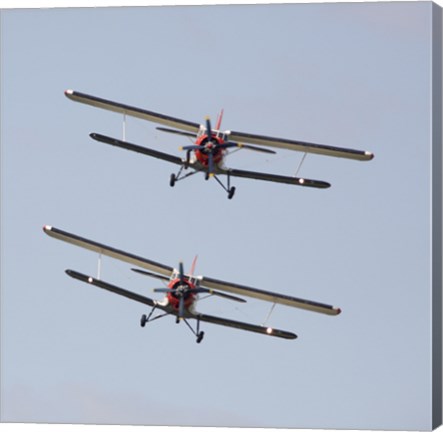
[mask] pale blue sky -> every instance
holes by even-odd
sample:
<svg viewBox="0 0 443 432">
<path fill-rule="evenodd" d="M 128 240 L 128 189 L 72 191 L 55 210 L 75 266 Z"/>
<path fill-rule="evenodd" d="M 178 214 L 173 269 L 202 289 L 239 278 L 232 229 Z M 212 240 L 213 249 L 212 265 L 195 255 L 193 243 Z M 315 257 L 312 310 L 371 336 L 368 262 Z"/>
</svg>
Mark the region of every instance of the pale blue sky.
<svg viewBox="0 0 443 432">
<path fill-rule="evenodd" d="M 6 421 L 293 427 L 305 428 L 430 429 L 430 170 L 430 3 L 361 3 L 352 4 L 33 10 L 2 11 L 2 385 L 2 418 Z M 373 151 L 376 159 L 365 163 L 309 155 L 301 175 L 333 183 L 329 190 L 315 190 L 236 179 L 237 195 L 229 202 L 218 185 L 196 176 L 171 189 L 167 181 L 176 167 L 89 140 L 91 131 L 121 136 L 120 116 L 68 101 L 63 94 L 66 87 L 198 122 L 224 108 L 224 128 Z M 141 329 L 137 323 L 145 307 L 67 278 L 66 267 L 94 274 L 97 262 L 93 254 L 46 237 L 40 229 L 46 223 L 175 266 L 181 258 L 187 267 L 198 253 L 197 273 L 341 306 L 343 313 L 337 318 L 276 306 L 271 323 L 299 334 L 297 341 L 285 341 L 208 325 L 204 342 L 198 346 L 186 328 L 167 318 Z M 301 155 L 280 150 L 275 157 L 240 151 L 228 160 L 229 166 L 293 175 Z M 127 140 L 176 154 L 187 139 L 161 134 L 152 124 L 132 119 L 127 124 Z M 251 299 L 245 306 L 211 298 L 198 306 L 203 311 L 260 324 L 271 306 Z M 132 273 L 128 266 L 105 258 L 102 278 L 151 297 L 157 282 Z"/>
</svg>

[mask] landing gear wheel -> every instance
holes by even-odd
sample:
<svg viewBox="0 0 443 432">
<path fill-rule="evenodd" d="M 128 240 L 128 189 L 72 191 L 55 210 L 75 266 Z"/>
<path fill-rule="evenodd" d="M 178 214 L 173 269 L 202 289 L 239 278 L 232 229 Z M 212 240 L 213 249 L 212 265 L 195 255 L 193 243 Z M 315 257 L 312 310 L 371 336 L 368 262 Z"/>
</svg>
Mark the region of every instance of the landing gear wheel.
<svg viewBox="0 0 443 432">
<path fill-rule="evenodd" d="M 170 178 L 170 182 L 169 183 L 171 187 L 174 187 L 175 183 L 177 179 L 175 174 L 171 174 Z"/>
<path fill-rule="evenodd" d="M 236 187 L 231 187 L 228 192 L 228 199 L 232 199 L 234 195 L 236 189 L 234 188 Z"/>
<path fill-rule="evenodd" d="M 204 336 L 204 332 L 202 330 L 198 335 L 196 341 L 198 343 L 200 343 L 202 340 Z"/>
<path fill-rule="evenodd" d="M 177 315 L 176 320 L 176 324 L 179 324 L 180 323 L 180 319 Z"/>
<path fill-rule="evenodd" d="M 141 317 L 140 322 L 141 327 L 145 327 L 145 326 L 147 322 L 147 317 L 144 313 Z"/>
<path fill-rule="evenodd" d="M 209 180 L 210 174 L 209 176 L 209 172 L 206 172 L 205 175 L 205 179 L 206 181 Z"/>
</svg>

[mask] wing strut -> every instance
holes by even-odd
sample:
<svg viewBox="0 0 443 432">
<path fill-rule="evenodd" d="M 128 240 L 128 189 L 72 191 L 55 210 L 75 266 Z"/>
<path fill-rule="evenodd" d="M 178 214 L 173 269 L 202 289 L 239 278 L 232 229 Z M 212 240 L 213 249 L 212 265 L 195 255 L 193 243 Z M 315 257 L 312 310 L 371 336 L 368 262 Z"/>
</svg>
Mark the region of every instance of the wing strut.
<svg viewBox="0 0 443 432">
<path fill-rule="evenodd" d="M 97 275 L 97 279 L 101 280 L 101 269 L 102 257 L 102 253 L 100 250 L 98 260 Z"/>
<path fill-rule="evenodd" d="M 265 326 L 267 326 L 267 324 L 276 305 L 275 301 L 272 305 L 270 310 L 265 320 L 262 325 Z"/>
<path fill-rule="evenodd" d="M 297 177 L 303 163 L 307 155 L 307 152 L 305 152 L 300 162 L 294 175 L 294 177 Z"/>
<path fill-rule="evenodd" d="M 125 141 L 126 141 L 126 112 L 124 112 L 123 115 L 123 122 L 122 129 L 123 127 L 122 134 L 122 140 Z"/>
</svg>

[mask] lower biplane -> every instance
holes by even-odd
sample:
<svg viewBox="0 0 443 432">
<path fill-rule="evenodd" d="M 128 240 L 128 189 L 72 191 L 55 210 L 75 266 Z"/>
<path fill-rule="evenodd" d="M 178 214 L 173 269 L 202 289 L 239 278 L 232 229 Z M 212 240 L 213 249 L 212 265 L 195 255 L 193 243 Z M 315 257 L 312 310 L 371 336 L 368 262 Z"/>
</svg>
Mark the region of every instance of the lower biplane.
<svg viewBox="0 0 443 432">
<path fill-rule="evenodd" d="M 65 95 L 71 100 L 116 112 L 135 117 L 165 125 L 170 127 L 157 127 L 158 130 L 187 137 L 191 139 L 194 144 L 181 147 L 186 153 L 186 157 L 182 158 L 132 143 L 127 142 L 124 135 L 122 140 L 96 133 L 89 134 L 94 140 L 163 160 L 178 165 L 179 169 L 177 173 L 172 173 L 170 177 L 170 186 L 174 186 L 176 182 L 184 179 L 199 172 L 203 172 L 206 180 L 213 177 L 228 194 L 228 199 L 232 198 L 235 192 L 235 187 L 231 185 L 231 177 L 237 177 L 262 180 L 315 188 L 330 188 L 330 183 L 323 181 L 297 177 L 298 173 L 305 158 L 308 153 L 339 157 L 364 161 L 372 159 L 374 155 L 370 152 L 278 138 L 233 131 L 221 131 L 222 111 L 219 116 L 215 128 L 211 128 L 211 121 L 206 117 L 206 124 L 202 125 L 162 114 L 115 102 L 72 90 L 66 90 Z M 228 168 L 223 163 L 230 150 L 242 148 L 270 154 L 276 152 L 265 147 L 274 147 L 298 151 L 304 153 L 294 176 L 287 176 Z M 219 175 L 227 175 L 226 185 L 219 179 Z"/>
<path fill-rule="evenodd" d="M 162 300 L 155 300 L 131 291 L 119 287 L 104 281 L 98 276 L 94 277 L 72 270 L 66 270 L 67 274 L 73 278 L 139 302 L 151 308 L 149 313 L 142 315 L 140 323 L 143 328 L 147 323 L 168 315 L 175 316 L 177 324 L 183 320 L 195 336 L 198 344 L 203 338 L 204 332 L 200 330 L 200 323 L 205 322 L 240 329 L 265 335 L 288 339 L 294 339 L 298 336 L 291 332 L 263 325 L 257 325 L 205 314 L 196 311 L 195 306 L 200 294 L 212 295 L 239 302 L 246 301 L 237 295 L 259 299 L 270 302 L 330 315 L 337 315 L 341 312 L 340 308 L 317 302 L 298 298 L 287 295 L 258 289 L 207 277 L 194 275 L 195 265 L 194 261 L 189 273 L 185 273 L 181 262 L 178 269 L 87 239 L 51 226 L 45 225 L 43 229 L 45 233 L 52 237 L 72 244 L 140 267 L 131 269 L 139 273 L 165 281 L 168 286 L 160 288 L 155 288 L 153 291 L 166 294 Z M 192 327 L 189 323 L 190 319 L 196 319 L 196 328 Z"/>
</svg>

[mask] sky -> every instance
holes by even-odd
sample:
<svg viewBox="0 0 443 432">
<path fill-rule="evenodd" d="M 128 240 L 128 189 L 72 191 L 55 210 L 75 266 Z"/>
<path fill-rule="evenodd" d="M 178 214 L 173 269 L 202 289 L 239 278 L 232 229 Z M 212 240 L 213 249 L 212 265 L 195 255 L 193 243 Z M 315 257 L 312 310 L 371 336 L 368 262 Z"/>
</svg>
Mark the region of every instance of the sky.
<svg viewBox="0 0 443 432">
<path fill-rule="evenodd" d="M 4 422 L 26 422 L 306 428 L 423 430 L 431 428 L 430 251 L 430 139 L 431 3 L 381 3 L 28 10 L 2 10 L 1 151 L 1 298 L 1 415 Z M 170 189 L 169 176 L 176 168 L 164 162 L 91 141 L 90 132 L 122 137 L 122 119 L 119 115 L 72 102 L 62 93 L 69 88 L 200 123 L 224 109 L 223 128 L 372 151 L 375 160 L 362 162 L 308 155 L 299 175 L 331 182 L 331 189 L 319 190 L 235 178 L 237 192 L 232 201 L 216 183 L 196 175 Z M 269 323 L 299 335 L 293 342 L 206 324 L 204 341 L 197 345 L 188 329 L 168 317 L 140 329 L 139 316 L 147 312 L 144 306 L 68 278 L 63 271 L 68 268 L 94 275 L 98 268 L 95 254 L 46 237 L 41 228 L 45 223 L 172 266 L 183 260 L 187 269 L 198 253 L 198 274 L 340 306 L 343 314 L 333 317 L 276 305 Z M 275 157 L 243 151 L 228 157 L 228 166 L 294 176 L 302 155 L 280 149 Z M 210 298 L 197 304 L 200 311 L 259 324 L 265 320 L 272 305 L 249 298 L 246 305 Z M 127 140 L 177 155 L 187 139 L 160 133 L 152 123 L 127 118 Z M 105 257 L 102 262 L 102 279 L 153 298 L 160 282 L 132 273 L 128 265 Z"/>
</svg>

